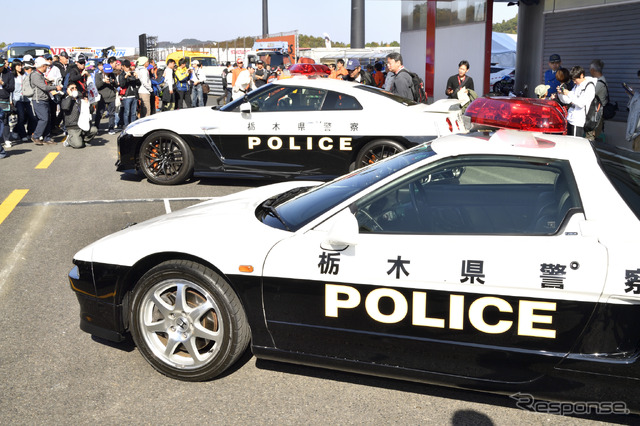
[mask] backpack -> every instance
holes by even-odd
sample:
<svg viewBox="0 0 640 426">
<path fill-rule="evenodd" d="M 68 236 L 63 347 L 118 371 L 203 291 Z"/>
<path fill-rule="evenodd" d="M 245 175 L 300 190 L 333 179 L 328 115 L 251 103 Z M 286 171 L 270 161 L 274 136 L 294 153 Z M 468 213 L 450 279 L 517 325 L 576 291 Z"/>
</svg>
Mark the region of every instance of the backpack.
<svg viewBox="0 0 640 426">
<path fill-rule="evenodd" d="M 31 73 L 26 76 L 28 77 L 23 80 L 22 93 L 23 96 L 31 98 L 34 94 L 34 90 L 32 85 L 31 82 Z"/>
<path fill-rule="evenodd" d="M 604 120 L 609 120 L 613 118 L 615 116 L 618 109 L 618 104 L 616 101 L 615 104 L 611 102 L 611 98 L 610 98 L 607 84 L 602 81 L 600 81 L 604 84 L 607 91 L 607 97 L 609 101 L 603 108 L 603 112 L 602 116 Z"/>
<path fill-rule="evenodd" d="M 427 97 L 423 80 L 415 73 L 408 71 L 405 67 L 399 72 L 405 71 L 410 75 L 412 83 L 411 85 L 411 89 L 413 96 L 413 101 L 421 103 L 427 103 Z"/>
<path fill-rule="evenodd" d="M 585 122 L 583 128 L 585 132 L 589 132 L 594 130 L 602 119 L 603 113 L 603 109 L 602 104 L 598 96 L 595 95 L 586 113 Z M 589 82 L 583 91 L 584 92 L 589 84 L 594 85 L 594 89 L 595 91 L 595 86 L 593 82 Z"/>
</svg>

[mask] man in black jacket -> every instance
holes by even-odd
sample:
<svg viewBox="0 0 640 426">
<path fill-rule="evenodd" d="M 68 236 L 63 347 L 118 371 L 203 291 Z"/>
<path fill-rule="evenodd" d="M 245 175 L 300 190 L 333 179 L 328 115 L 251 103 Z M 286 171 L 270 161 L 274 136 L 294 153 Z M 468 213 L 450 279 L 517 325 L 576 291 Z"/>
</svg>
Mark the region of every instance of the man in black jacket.
<svg viewBox="0 0 640 426">
<path fill-rule="evenodd" d="M 84 148 L 86 143 L 92 140 L 97 133 L 97 128 L 90 125 L 90 116 L 86 117 L 90 127 L 88 131 L 82 130 L 78 125 L 80 117 L 81 107 L 83 101 L 88 103 L 87 98 L 83 99 L 78 91 L 75 83 L 69 83 L 67 90 L 67 95 L 62 101 L 60 105 L 64 118 L 65 124 L 68 134 L 64 144 L 66 146 L 70 146 L 74 148 Z"/>
<path fill-rule="evenodd" d="M 100 99 L 97 106 L 95 122 L 95 127 L 99 129 L 101 118 L 106 108 L 108 119 L 108 131 L 110 135 L 115 134 L 115 107 L 117 82 L 113 75 L 113 67 L 109 64 L 104 64 L 102 72 L 98 72 L 96 76 L 96 87 L 100 94 Z"/>
<path fill-rule="evenodd" d="M 121 93 L 123 92 L 121 100 L 121 109 L 123 112 L 123 128 L 125 128 L 132 122 L 136 120 L 137 116 L 137 106 L 138 88 L 141 84 L 135 71 L 134 67 L 129 60 L 124 60 L 122 64 L 123 70 L 118 76 L 118 84 L 121 89 Z"/>
</svg>

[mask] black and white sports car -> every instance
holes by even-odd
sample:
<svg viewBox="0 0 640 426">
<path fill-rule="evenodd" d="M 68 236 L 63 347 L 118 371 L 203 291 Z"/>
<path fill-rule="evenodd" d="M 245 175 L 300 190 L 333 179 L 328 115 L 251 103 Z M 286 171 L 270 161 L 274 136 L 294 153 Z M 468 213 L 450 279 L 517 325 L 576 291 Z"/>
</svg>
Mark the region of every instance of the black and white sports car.
<svg viewBox="0 0 640 426">
<path fill-rule="evenodd" d="M 267 85 L 217 110 L 207 107 L 165 112 L 138 120 L 128 126 L 119 137 L 117 171 L 140 171 L 152 182 L 159 184 L 178 184 L 191 177 L 217 176 L 258 178 L 327 180 L 437 137 L 465 131 L 458 101 L 442 100 L 431 105 L 419 104 L 370 86 L 329 79 L 290 78 Z"/>
<path fill-rule="evenodd" d="M 192 381 L 215 378 L 236 361 L 249 345 L 257 357 L 497 392 L 527 392 L 555 399 L 587 392 L 588 401 L 603 397 L 637 409 L 640 374 L 640 259 L 636 251 L 640 233 L 639 175 L 619 161 L 599 159 L 586 139 L 503 129 L 489 134 L 476 132 L 442 137 L 323 184 L 292 181 L 255 188 L 183 209 L 130 227 L 97 241 L 76 253 L 69 279 L 80 304 L 80 327 L 85 331 L 117 342 L 130 333 L 143 357 L 158 371 L 173 378 Z M 486 102 L 480 121 L 496 120 L 506 109 Z M 551 107 L 540 122 L 567 126 L 561 112 Z M 514 113 L 530 119 L 534 116 L 525 103 L 512 104 Z"/>
</svg>

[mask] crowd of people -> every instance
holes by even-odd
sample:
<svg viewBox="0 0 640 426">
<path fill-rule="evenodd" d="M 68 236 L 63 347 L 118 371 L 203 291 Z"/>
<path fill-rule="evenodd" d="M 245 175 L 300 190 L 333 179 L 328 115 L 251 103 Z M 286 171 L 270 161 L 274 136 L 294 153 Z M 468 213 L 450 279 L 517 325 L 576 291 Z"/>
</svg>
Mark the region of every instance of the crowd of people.
<svg viewBox="0 0 640 426">
<path fill-rule="evenodd" d="M 0 59 L 0 159 L 7 155 L 5 149 L 17 143 L 32 143 L 39 146 L 58 143 L 52 138 L 64 134 L 64 145 L 80 149 L 98 134 L 103 119 L 107 121 L 105 132 L 112 134 L 139 118 L 163 111 L 206 105 L 209 89 L 199 60 L 193 60 L 189 65 L 186 57 L 177 61 L 169 58 L 165 68 L 159 68 L 155 61 L 143 56 L 133 61 L 113 57 L 97 60 L 93 66 L 82 53 L 72 64 L 64 51 L 55 56 L 50 55 L 34 58 L 28 55 L 8 63 L 4 58 Z M 549 68 L 544 75 L 544 83 L 534 89 L 538 97 L 555 100 L 567 108 L 568 134 L 585 137 L 593 141 L 602 134 L 604 126 L 602 118 L 594 129 L 584 130 L 587 111 L 596 95 L 604 108 L 609 102 L 608 86 L 603 74 L 604 62 L 598 59 L 591 61 L 588 77 L 582 67 L 563 68 L 560 56 L 554 53 L 549 59 Z M 363 67 L 358 59 L 337 60 L 336 64 L 330 64 L 329 78 L 356 82 L 381 88 L 399 96 L 410 99 L 415 98 L 412 75 L 404 66 L 401 53 L 393 52 L 386 56 L 386 64 L 378 63 Z M 287 73 L 287 67 L 282 66 L 272 69 L 261 60 L 245 68 L 243 58 L 238 58 L 235 64 L 227 62 L 222 74 L 223 94 L 217 99 L 217 103 L 227 103 L 265 84 L 272 75 L 279 77 Z M 458 66 L 458 72 L 447 80 L 445 95 L 467 104 L 476 97 L 473 80 L 468 74 L 470 63 L 463 59 Z M 640 92 L 630 100 L 630 123 L 627 130 L 627 139 L 636 151 L 640 151 Z M 13 113 L 16 117 L 16 122 L 10 132 L 9 117 Z"/>
<path fill-rule="evenodd" d="M 157 111 L 202 106 L 206 104 L 205 76 L 200 63 L 195 59 L 187 69 L 185 58 L 177 62 L 169 60 L 165 69 L 159 69 L 155 62 L 146 57 L 140 57 L 133 61 L 111 57 L 91 62 L 81 53 L 72 64 L 66 51 L 54 56 L 49 54 L 34 58 L 28 54 L 22 59 L 15 59 L 10 63 L 4 58 L 0 58 L 0 159 L 7 155 L 5 149 L 19 143 L 32 143 L 39 146 L 62 143 L 73 148 L 81 148 L 99 133 L 103 120 L 107 122 L 104 133 L 113 134 L 139 118 L 153 114 Z M 9 118 L 12 114 L 16 117 L 14 125 L 10 127 Z M 56 136 L 64 136 L 61 140 L 55 141 Z"/>
</svg>

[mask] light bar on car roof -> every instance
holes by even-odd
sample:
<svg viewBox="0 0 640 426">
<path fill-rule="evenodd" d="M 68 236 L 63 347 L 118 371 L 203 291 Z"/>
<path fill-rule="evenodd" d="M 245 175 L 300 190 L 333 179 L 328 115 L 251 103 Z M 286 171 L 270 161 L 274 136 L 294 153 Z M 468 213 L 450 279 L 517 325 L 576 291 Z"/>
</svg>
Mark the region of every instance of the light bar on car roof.
<svg viewBox="0 0 640 426">
<path fill-rule="evenodd" d="M 565 134 L 567 127 L 567 123 L 563 108 L 556 101 L 541 99 L 517 98 L 497 97 L 493 98 L 483 97 L 477 99 L 470 104 L 465 113 L 476 127 L 493 128 L 503 128 L 536 132 Z"/>
<path fill-rule="evenodd" d="M 324 74 L 328 75 L 332 72 L 329 67 L 323 64 L 315 64 L 297 63 L 289 67 L 289 71 L 293 74 L 316 75 L 320 76 Z"/>
</svg>

